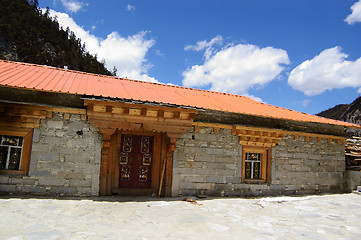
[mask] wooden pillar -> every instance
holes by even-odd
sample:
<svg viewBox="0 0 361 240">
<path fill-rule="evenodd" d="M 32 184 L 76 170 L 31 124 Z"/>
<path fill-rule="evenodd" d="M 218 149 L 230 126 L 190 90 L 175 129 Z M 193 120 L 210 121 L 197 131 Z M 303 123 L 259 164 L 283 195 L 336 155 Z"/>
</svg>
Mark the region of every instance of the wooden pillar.
<svg viewBox="0 0 361 240">
<path fill-rule="evenodd" d="M 165 180 L 165 196 L 167 197 L 171 196 L 172 181 L 173 169 L 173 155 L 176 148 L 176 139 L 170 137 L 168 146 L 166 159 L 167 159 L 166 169 Z"/>
<path fill-rule="evenodd" d="M 110 194 L 111 188 L 111 178 L 110 173 L 109 175 L 111 169 L 110 166 L 111 165 L 110 160 L 111 156 L 110 153 L 111 139 L 111 135 L 114 133 L 115 129 L 100 129 L 100 131 L 103 135 L 102 149 L 101 154 L 100 178 L 99 195 L 104 196 Z"/>
</svg>

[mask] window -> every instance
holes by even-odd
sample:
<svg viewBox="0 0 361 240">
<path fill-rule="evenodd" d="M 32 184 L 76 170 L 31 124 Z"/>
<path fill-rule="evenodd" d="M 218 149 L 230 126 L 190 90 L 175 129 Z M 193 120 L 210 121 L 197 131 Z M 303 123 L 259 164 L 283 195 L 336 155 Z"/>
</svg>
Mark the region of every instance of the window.
<svg viewBox="0 0 361 240">
<path fill-rule="evenodd" d="M 0 169 L 15 170 L 19 170 L 20 168 L 21 156 L 23 144 L 23 137 L 14 136 L 10 136 L 0 135 Z"/>
<path fill-rule="evenodd" d="M 0 129 L 0 174 L 28 174 L 29 168 L 31 149 L 33 132 L 33 129 L 27 129 L 25 128 L 20 130 L 4 130 Z"/>
<path fill-rule="evenodd" d="M 270 168 L 269 149 L 267 148 L 255 147 L 243 146 L 242 169 L 242 182 L 257 183 L 264 183 L 269 181 L 270 172 Z"/>
</svg>

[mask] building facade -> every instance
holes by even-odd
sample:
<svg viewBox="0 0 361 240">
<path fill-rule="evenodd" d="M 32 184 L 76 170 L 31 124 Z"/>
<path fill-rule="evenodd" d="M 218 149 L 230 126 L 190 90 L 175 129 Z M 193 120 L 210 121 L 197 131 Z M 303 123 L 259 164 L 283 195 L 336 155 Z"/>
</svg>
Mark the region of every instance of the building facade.
<svg viewBox="0 0 361 240">
<path fill-rule="evenodd" d="M 342 192 L 346 191 L 345 139 L 344 128 L 359 128 L 358 125 L 321 118 L 257 102 L 241 96 L 116 78 L 23 63 L 0 61 L 0 192 L 51 195 L 91 196 L 106 195 L 154 195 L 171 196 L 204 194 L 214 196 L 258 196 L 288 194 L 309 194 Z"/>
</svg>

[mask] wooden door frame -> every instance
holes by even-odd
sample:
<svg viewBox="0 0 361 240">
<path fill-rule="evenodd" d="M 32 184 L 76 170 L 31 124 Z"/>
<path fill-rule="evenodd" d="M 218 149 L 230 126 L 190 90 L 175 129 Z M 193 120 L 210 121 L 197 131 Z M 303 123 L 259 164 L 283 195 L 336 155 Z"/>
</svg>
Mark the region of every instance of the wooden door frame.
<svg viewBox="0 0 361 240">
<path fill-rule="evenodd" d="M 115 178 L 118 176 L 115 172 L 118 163 L 117 148 L 120 147 L 121 134 L 154 136 L 154 159 L 156 162 L 154 168 L 151 185 L 151 189 L 156 188 L 158 193 L 162 163 L 166 161 L 165 177 L 163 183 L 162 196 L 171 196 L 173 165 L 173 153 L 175 149 L 176 140 L 184 133 L 190 129 L 198 111 L 193 109 L 188 109 L 140 104 L 130 104 L 113 101 L 105 101 L 90 99 L 84 99 L 84 103 L 87 107 L 87 117 L 89 122 L 98 128 L 103 137 L 101 156 L 100 176 L 99 195 L 111 195 L 116 187 Z"/>
</svg>

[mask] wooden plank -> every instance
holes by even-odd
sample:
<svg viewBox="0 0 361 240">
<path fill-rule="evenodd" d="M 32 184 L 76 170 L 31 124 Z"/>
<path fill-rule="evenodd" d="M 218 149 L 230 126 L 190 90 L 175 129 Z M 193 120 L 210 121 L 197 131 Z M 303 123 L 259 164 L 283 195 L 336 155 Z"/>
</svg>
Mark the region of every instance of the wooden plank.
<svg viewBox="0 0 361 240">
<path fill-rule="evenodd" d="M 131 115 L 140 116 L 141 114 L 141 109 L 136 109 L 133 108 L 129 109 L 129 115 Z"/>
<path fill-rule="evenodd" d="M 180 111 L 180 115 L 179 118 L 183 120 L 188 119 L 189 119 L 190 115 L 189 113 L 181 112 Z"/>
<path fill-rule="evenodd" d="M 93 111 L 96 112 L 100 112 L 105 113 L 106 111 L 106 106 L 102 105 L 94 105 L 93 107 Z"/>
<path fill-rule="evenodd" d="M 123 114 L 124 113 L 124 109 L 120 107 L 113 107 L 112 109 L 112 113 L 115 114 Z"/>
<path fill-rule="evenodd" d="M 147 110 L 147 112 L 146 116 L 149 117 L 157 117 L 158 115 L 158 111 L 154 110 Z"/>
<path fill-rule="evenodd" d="M 174 116 L 174 112 L 168 111 L 164 111 L 164 118 L 173 118 Z"/>
</svg>

